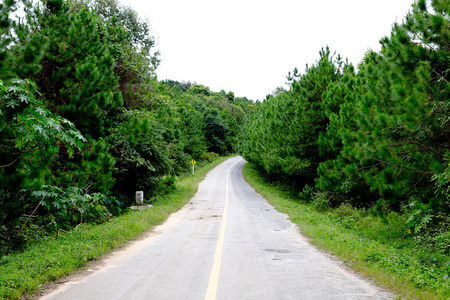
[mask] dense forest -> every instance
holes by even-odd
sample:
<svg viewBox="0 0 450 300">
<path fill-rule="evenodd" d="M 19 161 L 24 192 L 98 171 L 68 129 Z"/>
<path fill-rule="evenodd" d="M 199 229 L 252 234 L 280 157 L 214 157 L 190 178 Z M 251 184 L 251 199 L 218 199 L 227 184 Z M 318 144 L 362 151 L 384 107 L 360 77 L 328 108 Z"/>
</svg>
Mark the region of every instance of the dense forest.
<svg viewBox="0 0 450 300">
<path fill-rule="evenodd" d="M 382 49 L 379 53 L 369 50 L 357 66 L 347 63 L 327 47 L 321 50 L 319 59 L 302 73 L 295 69 L 287 77 L 289 88 L 275 95 L 270 96 L 245 118 L 238 140 L 238 150 L 249 161 L 255 164 L 263 175 L 269 180 L 282 182 L 290 187 L 296 197 L 321 209 L 326 209 L 348 205 L 385 217 L 393 212 L 406 215 L 406 232 L 417 234 L 426 230 L 449 241 L 450 186 L 449 147 L 450 136 L 449 107 L 450 85 L 450 1 L 430 1 L 420 0 L 414 4 L 403 22 L 393 24 L 390 36 L 381 39 Z"/>
<path fill-rule="evenodd" d="M 25 1 L 5 0 L 0 6 L 0 254 L 24 247 L 30 240 L 44 238 L 53 232 L 70 228 L 84 222 L 101 223 L 120 213 L 133 203 L 136 190 L 144 190 L 146 200 L 166 193 L 174 187 L 177 177 L 189 171 L 192 158 L 202 163 L 221 155 L 233 152 L 239 128 L 246 112 L 254 108 L 253 102 L 245 98 L 236 98 L 232 92 L 213 92 L 208 87 L 190 82 L 158 81 L 156 75 L 159 59 L 148 21 L 140 19 L 136 11 L 122 5 L 116 0 L 59 0 Z M 24 17 L 14 17 L 17 10 L 24 10 Z"/>
</svg>

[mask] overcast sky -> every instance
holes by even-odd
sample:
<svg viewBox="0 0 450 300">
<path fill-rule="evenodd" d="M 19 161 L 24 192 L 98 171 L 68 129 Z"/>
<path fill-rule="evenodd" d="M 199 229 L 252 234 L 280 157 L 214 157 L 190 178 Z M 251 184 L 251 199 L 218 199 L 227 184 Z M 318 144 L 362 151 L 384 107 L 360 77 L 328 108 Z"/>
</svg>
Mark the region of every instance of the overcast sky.
<svg viewBox="0 0 450 300">
<path fill-rule="evenodd" d="M 262 100 L 278 86 L 285 87 L 286 75 L 296 67 L 303 73 L 307 63 L 311 66 L 319 57 L 319 50 L 327 45 L 343 57 L 356 64 L 361 60 L 365 52 L 370 48 L 376 51 L 380 50 L 379 39 L 389 34 L 394 21 L 401 22 L 410 8 L 414 0 L 272 0 L 119 0 L 122 4 L 132 6 L 142 18 L 148 18 L 162 60 L 157 72 L 159 80 L 167 79 L 196 82 L 207 86 L 214 91 L 233 91 L 236 96 Z"/>
</svg>

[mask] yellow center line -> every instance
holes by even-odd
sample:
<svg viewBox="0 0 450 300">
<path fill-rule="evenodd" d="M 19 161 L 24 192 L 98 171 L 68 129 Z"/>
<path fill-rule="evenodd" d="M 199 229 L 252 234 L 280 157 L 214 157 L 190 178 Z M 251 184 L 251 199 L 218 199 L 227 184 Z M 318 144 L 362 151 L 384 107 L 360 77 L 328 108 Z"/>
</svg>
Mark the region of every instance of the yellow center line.
<svg viewBox="0 0 450 300">
<path fill-rule="evenodd" d="M 226 195 L 223 216 L 216 248 L 213 265 L 211 272 L 209 281 L 207 289 L 204 300 L 215 300 L 216 298 L 218 288 L 220 271 L 222 259 L 223 246 L 224 242 L 227 214 L 229 198 L 228 194 L 229 190 L 229 172 L 241 159 L 236 162 L 227 170 L 226 185 Z"/>
</svg>

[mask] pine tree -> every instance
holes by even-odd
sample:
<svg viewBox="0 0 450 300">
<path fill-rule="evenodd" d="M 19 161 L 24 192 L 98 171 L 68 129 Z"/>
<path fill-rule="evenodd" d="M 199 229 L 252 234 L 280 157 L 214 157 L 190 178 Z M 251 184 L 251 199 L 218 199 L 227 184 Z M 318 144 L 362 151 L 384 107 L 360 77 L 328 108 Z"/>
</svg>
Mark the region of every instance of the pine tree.
<svg viewBox="0 0 450 300">
<path fill-rule="evenodd" d="M 357 154 L 364 153 L 358 145 L 358 140 L 355 134 L 359 128 L 359 124 L 358 120 L 361 107 L 361 98 L 365 93 L 365 77 L 364 64 L 360 64 L 357 74 L 351 64 L 344 67 L 343 76 L 339 82 L 335 82 L 329 85 L 324 95 L 324 106 L 325 114 L 329 121 L 327 126 L 327 130 L 319 138 L 323 147 L 328 149 L 328 154 L 327 159 L 320 163 L 318 170 L 318 176 L 315 181 L 315 187 L 319 190 L 334 195 L 330 204 L 337 206 L 344 201 L 349 202 L 353 205 L 363 207 L 370 205 L 378 199 L 378 194 L 374 193 L 361 175 L 365 167 L 364 163 Z"/>
<path fill-rule="evenodd" d="M 380 54 L 368 53 L 358 75 L 365 89 L 356 92 L 346 91 L 346 95 L 354 98 L 353 108 L 342 106 L 339 119 L 345 121 L 346 115 L 353 111 L 355 122 L 346 122 L 341 132 L 343 146 L 339 159 L 340 163 L 323 165 L 321 174 L 328 174 L 321 178 L 321 187 L 327 189 L 341 187 L 351 188 L 367 186 L 378 199 L 380 203 L 388 204 L 391 208 L 400 209 L 402 203 L 410 201 L 425 203 L 432 209 L 443 209 L 443 198 L 436 194 L 433 179 L 437 180 L 440 190 L 445 191 L 448 184 L 445 167 L 448 155 L 448 140 L 449 135 L 447 123 L 449 87 L 448 82 L 449 57 L 448 40 L 448 30 L 449 14 L 447 1 L 433 1 L 431 10 L 424 1 L 417 1 L 403 24 L 394 24 L 391 35 L 381 40 L 383 48 Z M 332 176 L 340 169 L 345 176 Z"/>
<path fill-rule="evenodd" d="M 61 0 L 52 0 L 45 2 L 45 7 L 34 11 L 33 23 L 35 34 L 48 40 L 49 45 L 41 62 L 41 71 L 34 77 L 41 91 L 41 95 L 50 111 L 56 113 L 69 120 L 77 127 L 89 141 L 76 153 L 74 158 L 70 157 L 63 146 L 60 150 L 58 162 L 53 169 L 53 176 L 49 183 L 66 187 L 74 184 L 84 186 L 88 192 L 92 191 L 108 193 L 115 182 L 111 172 L 115 162 L 110 152 L 110 146 L 104 141 L 122 103 L 121 93 L 117 91 L 118 79 L 114 72 L 115 61 L 109 51 L 108 44 L 103 38 L 102 25 L 99 18 L 84 9 L 78 12 L 70 13 L 65 2 Z"/>
<path fill-rule="evenodd" d="M 36 77 L 36 81 L 41 88 L 43 97 L 48 103 L 50 109 L 71 120 L 84 135 L 98 138 L 107 135 L 107 128 L 111 126 L 111 120 L 114 116 L 115 110 L 122 105 L 121 93 L 116 91 L 118 84 L 117 78 L 114 73 L 115 62 L 109 51 L 108 46 L 102 38 L 101 25 L 99 20 L 90 12 L 83 10 L 72 14 L 68 12 L 68 7 L 61 1 L 47 1 L 47 10 L 42 13 L 41 24 L 37 24 L 42 28 L 41 34 L 49 40 L 50 45 L 42 62 L 42 70 Z"/>
<path fill-rule="evenodd" d="M 338 81 L 342 75 L 340 69 L 343 63 L 340 57 L 334 58 L 328 47 L 320 51 L 320 59 L 311 67 L 306 68 L 305 75 L 298 74 L 298 70 L 294 70 L 293 74 L 288 75 L 291 87 L 289 91 L 282 92 L 276 97 L 270 96 L 251 114 L 243 125 L 245 133 L 240 136 L 239 150 L 245 157 L 261 166 L 270 177 L 280 179 L 285 179 L 300 189 L 306 184 L 313 185 L 316 177 L 318 165 L 329 157 L 329 146 L 323 143 L 321 137 L 326 131 L 328 120 L 325 115 L 325 111 L 323 95 L 330 84 Z"/>
</svg>

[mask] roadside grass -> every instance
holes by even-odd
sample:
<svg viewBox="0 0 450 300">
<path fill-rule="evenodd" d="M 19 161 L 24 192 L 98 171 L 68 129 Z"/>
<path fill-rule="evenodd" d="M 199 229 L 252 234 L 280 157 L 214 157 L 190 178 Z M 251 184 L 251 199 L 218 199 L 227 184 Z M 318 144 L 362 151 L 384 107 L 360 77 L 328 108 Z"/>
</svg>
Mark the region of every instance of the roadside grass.
<svg viewBox="0 0 450 300">
<path fill-rule="evenodd" d="M 57 238 L 52 238 L 32 245 L 23 253 L 7 255 L 0 258 L 0 299 L 17 299 L 26 295 L 30 295 L 45 284 L 56 280 L 63 276 L 86 266 L 87 262 L 94 260 L 114 249 L 124 246 L 127 242 L 138 237 L 152 228 L 166 220 L 169 215 L 183 207 L 196 193 L 198 185 L 210 170 L 230 157 L 223 157 L 213 162 L 196 169 L 194 176 L 186 174 L 177 184 L 177 188 L 170 194 L 153 200 L 151 209 L 132 211 L 99 225 L 82 224 L 75 229 L 61 235 Z"/>
<path fill-rule="evenodd" d="M 279 211 L 288 215 L 291 221 L 299 225 L 301 232 L 310 238 L 311 242 L 319 248 L 339 257 L 348 266 L 365 276 L 372 278 L 375 283 L 389 289 L 401 299 L 450 299 L 450 257 L 442 252 L 427 246 L 422 246 L 414 239 L 418 237 L 410 234 L 405 226 L 406 217 L 392 212 L 387 218 L 375 217 L 362 210 L 357 210 L 345 204 L 335 209 L 317 209 L 313 203 L 303 203 L 289 196 L 289 192 L 279 186 L 265 182 L 249 162 L 244 167 L 244 175 L 248 183 L 259 193 L 263 196 Z"/>
</svg>

